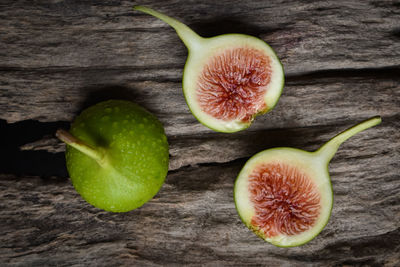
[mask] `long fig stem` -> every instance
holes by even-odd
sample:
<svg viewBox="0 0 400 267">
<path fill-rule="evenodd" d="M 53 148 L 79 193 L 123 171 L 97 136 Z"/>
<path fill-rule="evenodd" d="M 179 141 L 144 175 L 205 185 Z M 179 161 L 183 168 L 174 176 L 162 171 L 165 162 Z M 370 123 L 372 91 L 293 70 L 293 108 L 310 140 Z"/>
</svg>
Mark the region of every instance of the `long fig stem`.
<svg viewBox="0 0 400 267">
<path fill-rule="evenodd" d="M 378 125 L 382 120 L 380 116 L 376 116 L 362 122 L 342 132 L 334 137 L 326 143 L 319 149 L 315 153 L 319 156 L 323 158 L 326 163 L 329 163 L 337 151 L 340 145 L 345 141 L 354 135 L 371 127 Z"/>
<path fill-rule="evenodd" d="M 203 38 L 196 33 L 187 26 L 179 21 L 147 7 L 141 6 L 135 6 L 134 9 L 148 14 L 158 18 L 163 21 L 165 22 L 175 29 L 178 35 L 190 51 L 201 45 Z"/>
<path fill-rule="evenodd" d="M 81 140 L 70 134 L 69 132 L 62 129 L 58 129 L 55 136 L 68 145 L 72 146 L 73 147 L 81 152 L 94 159 L 101 165 L 103 165 L 104 157 L 104 153 L 101 151 L 92 147 Z"/>
</svg>

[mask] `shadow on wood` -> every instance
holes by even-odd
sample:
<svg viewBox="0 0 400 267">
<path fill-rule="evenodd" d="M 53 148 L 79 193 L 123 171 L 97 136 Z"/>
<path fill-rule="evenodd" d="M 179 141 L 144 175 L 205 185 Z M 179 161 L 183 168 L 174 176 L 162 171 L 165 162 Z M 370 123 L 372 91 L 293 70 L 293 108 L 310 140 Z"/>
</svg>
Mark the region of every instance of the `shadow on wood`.
<svg viewBox="0 0 400 267">
<path fill-rule="evenodd" d="M 69 123 L 65 122 L 41 122 L 33 120 L 27 120 L 9 124 L 4 120 L 0 120 L 0 146 L 2 149 L 1 158 L 0 173 L 20 175 L 32 175 L 39 176 L 44 178 L 54 176 L 60 177 L 62 179 L 68 177 L 67 171 L 65 165 L 65 160 L 64 153 L 50 153 L 46 151 L 21 151 L 20 146 L 30 142 L 36 141 L 47 135 L 54 135 L 58 128 L 69 129 Z"/>
<path fill-rule="evenodd" d="M 224 17 L 214 20 L 208 20 L 204 22 L 198 23 L 190 24 L 190 27 L 202 37 L 213 37 L 219 35 L 225 34 L 236 33 L 245 34 L 255 36 L 260 36 L 261 34 L 268 35 L 280 29 L 264 27 L 258 27 L 240 20 L 229 18 L 225 18 Z"/>
<path fill-rule="evenodd" d="M 129 88 L 125 86 L 119 85 L 108 85 L 104 86 L 96 87 L 93 86 L 89 87 L 85 87 L 81 89 L 86 95 L 81 105 L 80 111 L 78 114 L 87 108 L 91 106 L 100 102 L 114 99 L 119 100 L 124 100 L 131 101 L 143 107 L 149 111 L 155 113 L 150 106 L 146 105 L 147 104 L 142 101 L 147 97 L 140 94 L 133 88 Z"/>
</svg>

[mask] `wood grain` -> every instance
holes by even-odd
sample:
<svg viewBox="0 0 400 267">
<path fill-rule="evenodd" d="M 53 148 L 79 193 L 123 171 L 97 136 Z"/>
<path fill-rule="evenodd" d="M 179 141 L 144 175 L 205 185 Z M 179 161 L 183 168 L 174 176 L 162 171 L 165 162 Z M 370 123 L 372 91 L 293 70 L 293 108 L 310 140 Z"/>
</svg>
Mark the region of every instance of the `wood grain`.
<svg viewBox="0 0 400 267">
<path fill-rule="evenodd" d="M 165 185 L 157 197 L 138 210 L 122 214 L 112 214 L 95 209 L 81 199 L 68 181 L 56 178 L 45 180 L 35 177 L 16 178 L 3 176 L 1 180 L 1 202 L 3 206 L 1 216 L 3 234 L 0 238 L 2 244 L 7 244 L 1 251 L 3 259 L 7 259 L 6 263 L 24 263 L 28 265 L 97 264 L 101 265 L 134 263 L 138 265 L 171 264 L 233 264 L 237 265 L 258 264 L 268 262 L 272 265 L 289 264 L 300 265 L 308 263 L 318 265 L 350 264 L 397 265 L 398 261 L 399 239 L 399 221 L 393 218 L 398 218 L 400 210 L 398 177 L 396 172 L 386 173 L 375 169 L 378 165 L 370 163 L 376 159 L 361 152 L 359 157 L 344 157 L 334 162 L 332 175 L 335 197 L 332 219 L 320 236 L 310 243 L 299 248 L 283 249 L 274 247 L 257 238 L 241 223 L 233 204 L 233 182 L 244 161 L 240 160 L 231 163 L 187 168 L 169 174 Z M 384 162 L 380 168 L 389 168 Z M 393 167 L 399 167 L 395 161 Z"/>
<path fill-rule="evenodd" d="M 180 81 L 175 82 L 167 81 L 138 80 L 137 74 L 129 71 L 115 70 L 116 71 L 98 70 L 83 74 L 79 72 L 59 72 L 51 73 L 47 72 L 9 71 L 0 75 L 8 83 L 3 85 L 0 97 L 0 117 L 10 122 L 32 119 L 42 121 L 71 121 L 83 108 L 100 101 L 111 98 L 129 99 L 142 105 L 155 114 L 165 126 L 168 135 L 189 135 L 213 132 L 199 123 L 190 112 L 184 99 Z M 399 84 L 400 70 L 391 70 L 388 77 L 385 73 L 366 72 L 368 76 L 356 72 L 352 78 L 338 74 L 333 77 L 305 76 L 289 78 L 285 85 L 284 92 L 276 108 L 266 115 L 257 117 L 255 121 L 249 130 L 254 131 L 265 129 L 288 128 L 322 125 L 329 125 L 364 119 L 379 114 L 385 117 L 392 117 L 400 112 L 400 97 Z"/>
<path fill-rule="evenodd" d="M 159 1 L 149 0 L 138 2 L 109 0 L 103 1 L 15 1 L 5 0 L 0 2 L 0 163 L 0 266 L 178 266 L 183 265 L 206 266 L 400 266 L 400 91 L 400 5 L 394 1 L 314 1 L 308 2 L 278 1 Z M 170 165 L 166 183 L 156 197 L 139 209 L 127 213 L 113 214 L 92 207 L 79 196 L 69 181 L 64 158 L 65 146 L 53 136 L 57 128 L 67 129 L 75 116 L 86 107 L 109 98 L 120 98 L 135 101 L 154 113 L 164 124 L 170 145 Z M 248 158 L 265 149 L 282 146 L 295 147 L 311 151 L 316 149 L 335 134 L 375 114 L 383 117 L 382 124 L 357 135 L 342 145 L 330 165 L 334 196 L 334 206 L 331 219 L 320 235 L 304 246 L 293 248 L 277 248 L 259 239 L 242 224 L 235 210 L 233 199 L 233 187 L 236 176 Z M 132 10 L 134 4 L 147 5 L 179 19 L 205 37 L 234 32 L 255 35 L 269 43 L 276 51 L 285 66 L 286 82 L 283 94 L 276 108 L 268 114 L 258 117 L 248 130 L 233 134 L 216 133 L 201 125 L 191 114 L 182 95 L 181 77 L 187 51 L 173 30 L 164 23 L 152 17 Z"/>
<path fill-rule="evenodd" d="M 178 136 L 170 136 L 168 139 L 170 147 L 170 171 L 175 171 L 183 167 L 196 166 L 204 164 L 223 163 L 227 163 L 241 159 L 247 158 L 265 149 L 276 147 L 294 147 L 310 151 L 315 150 L 338 133 L 354 125 L 349 123 L 348 125 L 324 126 L 267 130 L 263 130 L 251 132 L 250 131 L 226 135 L 217 133 L 204 135 Z M 386 155 L 384 163 L 395 163 L 398 159 L 396 154 L 400 149 L 400 145 L 398 141 L 400 138 L 400 134 L 397 130 L 399 126 L 399 122 L 400 116 L 390 118 L 385 118 L 382 124 L 379 128 L 369 129 L 368 132 L 364 132 L 353 138 L 347 143 L 343 144 L 338 153 L 338 158 L 343 157 L 360 156 L 360 149 L 363 149 L 363 153 L 372 157 Z M 51 153 L 63 153 L 66 146 L 52 135 L 48 135 L 39 140 L 22 145 L 20 149 L 27 152 L 38 151 L 45 151 Z M 344 150 L 348 153 L 342 154 Z"/>
<path fill-rule="evenodd" d="M 292 74 L 324 69 L 371 68 L 399 65 L 400 51 L 398 20 L 400 13 L 400 6 L 394 1 L 350 1 L 342 0 L 332 3 L 316 2 L 294 4 L 290 1 L 203 1 L 199 4 L 195 1 L 184 2 L 176 1 L 141 1 L 140 5 L 147 5 L 180 19 L 204 36 L 212 36 L 225 33 L 239 32 L 258 36 L 272 45 L 282 59 L 287 73 Z M 186 50 L 176 34 L 164 23 L 152 17 L 132 10 L 133 3 L 129 1 L 57 1 L 39 2 L 6 0 L 1 3 L 0 23 L 2 27 L 2 41 L 0 45 L 0 61 L 3 68 L 46 68 L 55 66 L 66 68 L 143 68 L 154 67 L 164 69 L 174 67 L 180 70 L 185 61 Z M 181 77 L 178 70 L 175 77 Z"/>
</svg>

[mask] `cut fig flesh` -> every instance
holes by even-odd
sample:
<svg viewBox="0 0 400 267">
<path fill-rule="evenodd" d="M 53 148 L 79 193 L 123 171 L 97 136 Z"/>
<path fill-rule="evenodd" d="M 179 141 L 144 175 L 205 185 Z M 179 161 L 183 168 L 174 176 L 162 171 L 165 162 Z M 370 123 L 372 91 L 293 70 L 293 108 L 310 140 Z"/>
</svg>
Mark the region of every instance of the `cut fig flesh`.
<svg viewBox="0 0 400 267">
<path fill-rule="evenodd" d="M 189 107 L 194 116 L 204 125 L 216 131 L 223 132 L 236 132 L 249 127 L 255 116 L 268 112 L 275 106 L 282 92 L 284 81 L 284 73 L 282 65 L 272 48 L 258 38 L 242 34 L 227 34 L 209 38 L 200 37 L 187 26 L 172 18 L 146 7 L 136 6 L 135 9 L 154 16 L 162 20 L 174 28 L 188 49 L 189 53 L 183 73 L 183 91 Z"/>
<path fill-rule="evenodd" d="M 236 208 L 240 217 L 246 226 L 252 230 L 263 239 L 277 246 L 286 247 L 301 245 L 308 242 L 320 233 L 327 223 L 330 217 L 333 201 L 333 194 L 328 167 L 329 163 L 342 143 L 355 134 L 380 123 L 381 117 L 374 117 L 359 124 L 337 135 L 315 152 L 309 152 L 292 148 L 274 148 L 263 151 L 250 158 L 239 174 L 235 183 L 234 194 Z"/>
<path fill-rule="evenodd" d="M 296 167 L 283 163 L 271 163 L 269 164 L 260 164 L 249 176 L 249 188 L 251 200 L 256 213 L 251 220 L 251 224 L 259 226 L 267 236 L 273 237 L 280 234 L 293 235 L 299 234 L 313 227 L 315 224 L 321 209 L 321 197 L 315 184 L 315 182 L 310 179 L 307 174 L 301 172 Z"/>
</svg>

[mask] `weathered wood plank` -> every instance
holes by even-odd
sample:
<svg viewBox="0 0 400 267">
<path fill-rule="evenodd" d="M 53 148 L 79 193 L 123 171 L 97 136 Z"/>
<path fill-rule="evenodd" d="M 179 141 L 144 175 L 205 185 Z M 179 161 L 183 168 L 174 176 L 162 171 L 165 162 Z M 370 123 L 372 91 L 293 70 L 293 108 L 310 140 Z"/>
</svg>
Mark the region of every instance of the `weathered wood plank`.
<svg viewBox="0 0 400 267">
<path fill-rule="evenodd" d="M 71 121 L 84 107 L 109 98 L 121 98 L 134 101 L 144 106 L 158 116 L 164 125 L 169 136 L 208 133 L 213 132 L 200 124 L 190 113 L 183 96 L 180 81 L 154 81 L 148 80 L 142 81 L 139 73 L 121 70 L 94 70 L 86 72 L 75 71 L 35 72 L 19 71 L 0 73 L 1 88 L 0 97 L 0 118 L 5 119 L 10 122 L 31 119 L 43 121 Z M 367 71 L 367 75 L 357 72 L 354 77 L 340 76 L 330 77 L 308 76 L 288 79 L 282 96 L 276 108 L 268 114 L 258 117 L 248 130 L 253 131 L 264 129 L 289 128 L 322 125 L 333 125 L 357 118 L 367 118 L 378 114 L 383 116 L 390 117 L 400 113 L 400 81 L 398 77 L 400 70 L 392 70 L 390 77 L 379 71 L 377 75 Z"/>
<path fill-rule="evenodd" d="M 330 166 L 335 199 L 332 218 L 325 230 L 312 242 L 299 248 L 284 249 L 276 248 L 261 241 L 243 226 L 236 214 L 232 198 L 233 182 L 248 156 L 260 150 L 274 146 L 293 146 L 312 150 L 343 127 L 316 127 L 250 132 L 248 136 L 220 135 L 220 134 L 179 138 L 170 140 L 171 144 L 172 164 L 181 168 L 170 171 L 164 186 L 157 197 L 139 209 L 125 214 L 112 214 L 95 209 L 81 199 L 66 178 L 19 177 L 2 175 L 0 181 L 0 229 L 3 234 L 0 238 L 0 257 L 6 264 L 21 263 L 32 265 L 94 264 L 104 266 L 112 264 L 128 264 L 133 263 L 141 265 L 170 264 L 231 264 L 240 265 L 269 263 L 273 265 L 291 264 L 296 266 L 315 265 L 358 264 L 395 266 L 399 264 L 398 252 L 400 248 L 399 237 L 400 221 L 395 218 L 400 218 L 400 182 L 398 178 L 400 143 L 399 122 L 398 118 L 388 118 L 383 124 L 357 135 L 343 145 Z M 219 160 L 232 162 L 218 164 Z M 33 146 L 24 148 L 34 150 Z M 47 147 L 54 145 L 47 143 Z"/>
<path fill-rule="evenodd" d="M 232 135 L 215 133 L 198 123 L 188 110 L 181 91 L 181 75 L 187 52 L 173 30 L 157 19 L 131 10 L 134 3 L 127 1 L 5 1 L 0 2 L 0 148 L 0 261 L 2 266 L 72 266 L 102 266 L 207 265 L 334 266 L 341 265 L 400 266 L 400 131 L 400 38 L 399 29 L 400 5 L 392 1 L 348 1 L 295 3 L 291 1 L 163 1 L 145 0 L 138 4 L 147 5 L 180 19 L 204 36 L 235 32 L 245 33 L 261 37 L 275 49 L 284 64 L 287 76 L 283 95 L 277 107 L 269 114 L 257 118 L 250 129 Z M 83 108 L 102 100 L 120 97 L 137 102 L 156 114 L 165 126 L 170 146 L 170 170 L 165 185 L 156 197 L 141 208 L 128 213 L 114 214 L 95 209 L 80 198 L 68 180 L 63 155 L 64 147 L 53 135 L 57 127 L 67 128 L 69 123 Z M 378 114 L 384 117 L 382 124 L 357 135 L 343 145 L 330 165 L 335 200 L 332 218 L 320 236 L 305 246 L 287 249 L 277 248 L 260 240 L 241 223 L 235 211 L 232 191 L 235 178 L 247 159 L 263 149 L 280 146 L 291 146 L 312 151 L 338 132 L 364 119 Z"/>
<path fill-rule="evenodd" d="M 239 265 L 268 263 L 272 265 L 293 264 L 297 266 L 311 265 L 360 264 L 397 266 L 399 262 L 398 251 L 400 247 L 399 238 L 400 192 L 398 173 L 392 172 L 381 171 L 390 168 L 385 161 L 377 162 L 375 158 L 366 158 L 362 153 L 358 156 L 334 160 L 332 176 L 335 198 L 333 213 L 330 222 L 321 235 L 305 246 L 287 249 L 277 248 L 264 242 L 251 233 L 241 222 L 235 211 L 232 192 L 234 179 L 243 164 L 243 160 L 227 164 L 189 168 L 170 173 L 165 184 L 157 197 L 139 209 L 128 213 L 114 214 L 95 209 L 81 199 L 66 179 L 42 179 L 35 177 L 16 178 L 3 175 L 0 181 L 0 225 L 2 234 L 0 238 L 0 257 L 3 263 L 10 264 L 22 263 L 26 265 L 79 265 L 94 264 L 102 266 L 134 263 L 140 265 L 169 264 L 232 264 Z"/>
<path fill-rule="evenodd" d="M 198 3 L 175 1 L 140 1 L 144 5 L 148 5 L 186 22 L 202 35 L 207 36 L 235 32 L 244 33 L 259 36 L 273 46 L 284 63 L 287 74 L 292 74 L 324 69 L 373 68 L 399 65 L 400 49 L 398 21 L 400 16 L 400 6 L 392 1 L 349 1 L 345 0 L 329 2 L 255 1 L 239 1 L 203 1 Z M 41 2 L 21 1 L 2 1 L 0 11 L 0 25 L 2 25 L 2 35 L 0 45 L 0 68 L 28 68 L 69 67 L 78 68 L 95 67 L 99 68 L 126 67 L 155 67 L 163 69 L 176 68 L 174 75 L 176 79 L 181 76 L 181 70 L 185 60 L 186 50 L 174 32 L 162 22 L 152 17 L 132 11 L 133 2 L 128 1 L 107 1 L 76 2 L 64 1 Z"/>
</svg>

